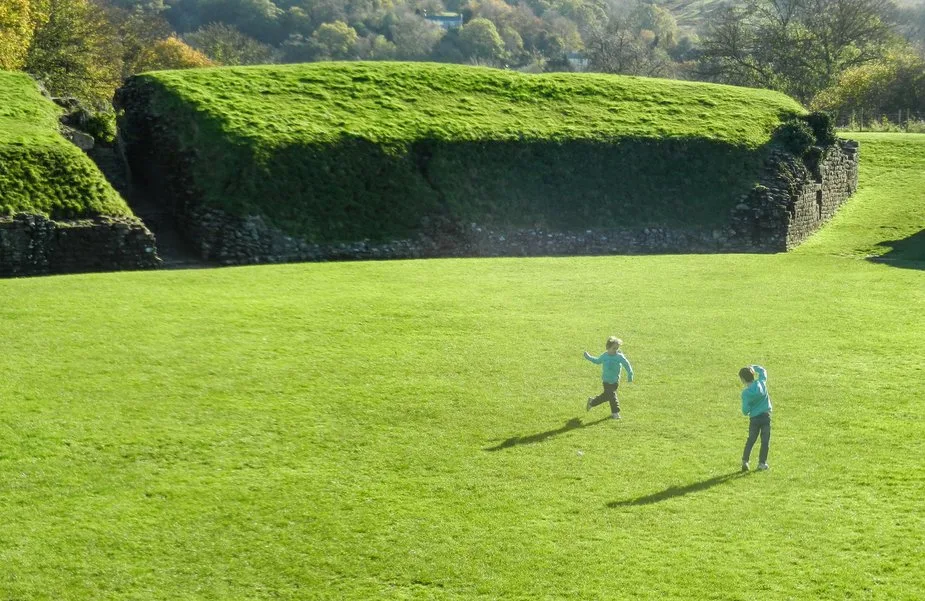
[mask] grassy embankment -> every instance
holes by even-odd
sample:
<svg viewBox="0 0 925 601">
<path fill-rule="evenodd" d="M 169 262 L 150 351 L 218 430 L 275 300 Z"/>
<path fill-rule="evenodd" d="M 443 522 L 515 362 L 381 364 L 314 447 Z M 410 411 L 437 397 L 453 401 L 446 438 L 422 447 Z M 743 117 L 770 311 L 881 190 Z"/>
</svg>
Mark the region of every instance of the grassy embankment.
<svg viewBox="0 0 925 601">
<path fill-rule="evenodd" d="M 149 153 L 138 161 L 165 159 L 164 147 L 191 160 L 162 168 L 166 174 L 188 167 L 191 181 L 178 184 L 183 191 L 192 186 L 204 203 L 237 214 L 261 213 L 286 231 L 314 241 L 377 239 L 406 236 L 419 228 L 422 215 L 448 217 L 455 221 L 519 227 L 537 225 L 560 229 L 663 223 L 706 224 L 722 222 L 741 194 L 752 187 L 772 131 L 785 118 L 804 112 L 794 100 L 773 92 L 698 83 L 587 74 L 530 75 L 456 65 L 384 63 L 327 63 L 150 73 L 131 79 L 122 97 L 129 117 L 122 124 L 133 149 Z"/>
<path fill-rule="evenodd" d="M 925 478 L 924 263 L 904 263 L 910 270 L 858 260 L 885 240 L 908 239 L 921 231 L 923 137 L 863 136 L 861 189 L 832 223 L 805 247 L 792 254 L 421 261 L 292 265 L 175 272 L 105 274 L 0 281 L 0 512 L 0 599 L 183 599 L 503 599 L 919 600 L 925 587 Z M 747 422 L 739 413 L 737 368 L 752 361 L 767 366 L 775 411 L 770 473 L 736 474 Z M 586 416 L 583 399 L 598 390 L 598 369 L 581 358 L 582 350 L 598 351 L 609 333 L 622 335 L 638 381 L 620 388 L 625 419 L 613 423 L 603 407 Z"/>
<path fill-rule="evenodd" d="M 132 212 L 90 159 L 78 148 L 63 138 L 58 129 L 59 108 L 49 100 L 41 96 L 34 81 L 25 74 L 0 71 L 0 216 L 21 212 L 44 215 L 56 219 L 69 219 L 108 215 L 129 216 Z"/>
</svg>

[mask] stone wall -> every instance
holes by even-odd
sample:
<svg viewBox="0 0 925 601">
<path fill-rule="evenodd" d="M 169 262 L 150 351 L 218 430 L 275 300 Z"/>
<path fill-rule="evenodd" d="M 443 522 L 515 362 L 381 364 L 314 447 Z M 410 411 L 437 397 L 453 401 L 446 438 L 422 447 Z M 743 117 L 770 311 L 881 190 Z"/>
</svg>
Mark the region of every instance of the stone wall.
<svg viewBox="0 0 925 601">
<path fill-rule="evenodd" d="M 18 214 L 11 217 L 0 218 L 0 277 L 122 270 L 148 269 L 158 267 L 161 260 L 157 257 L 154 236 L 139 220 L 128 218 L 102 217 L 84 220 L 60 222 L 49 220 L 40 215 Z"/>
<path fill-rule="evenodd" d="M 474 223 L 464 224 L 424 221 L 421 235 L 414 238 L 381 243 L 364 241 L 336 244 L 309 244 L 284 234 L 257 215 L 239 219 L 216 209 L 197 207 L 189 196 L 189 187 L 169 201 L 182 228 L 204 260 L 227 264 L 268 263 L 302 261 L 411 258 L 581 255 L 671 253 L 760 252 L 782 252 L 793 248 L 828 220 L 857 187 L 858 144 L 851 141 L 841 141 L 824 151 L 817 148 L 810 163 L 782 151 L 772 152 L 754 189 L 730 212 L 726 225 L 717 227 L 681 227 L 657 226 L 638 228 L 589 229 L 576 232 L 551 231 L 539 228 L 517 229 L 495 229 Z"/>
</svg>

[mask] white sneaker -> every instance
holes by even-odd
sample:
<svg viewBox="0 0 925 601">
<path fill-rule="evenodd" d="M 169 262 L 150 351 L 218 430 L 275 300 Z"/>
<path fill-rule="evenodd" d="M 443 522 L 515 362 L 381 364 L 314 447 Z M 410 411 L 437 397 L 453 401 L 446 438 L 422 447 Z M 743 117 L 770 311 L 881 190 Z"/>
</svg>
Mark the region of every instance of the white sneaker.
<svg viewBox="0 0 925 601">
<path fill-rule="evenodd" d="M 750 468 L 749 467 L 749 463 L 745 461 L 742 462 L 741 471 L 744 472 L 748 472 Z"/>
<path fill-rule="evenodd" d="M 621 419 L 621 416 L 619 412 L 615 413 L 612 413 L 611 418 L 617 420 Z"/>
<path fill-rule="evenodd" d="M 595 397 L 588 397 L 586 405 L 586 411 L 590 411 L 590 410 L 592 407 L 592 402 L 594 398 Z"/>
<path fill-rule="evenodd" d="M 762 471 L 769 470 L 769 467 L 767 463 L 759 463 L 757 470 Z"/>
</svg>

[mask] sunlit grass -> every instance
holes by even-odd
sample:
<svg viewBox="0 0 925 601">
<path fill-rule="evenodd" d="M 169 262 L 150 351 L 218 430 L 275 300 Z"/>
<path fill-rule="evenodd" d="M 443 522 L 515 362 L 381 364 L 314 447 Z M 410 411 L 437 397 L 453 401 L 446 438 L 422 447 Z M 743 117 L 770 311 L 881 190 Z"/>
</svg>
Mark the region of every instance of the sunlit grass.
<svg viewBox="0 0 925 601">
<path fill-rule="evenodd" d="M 826 246 L 795 254 L 418 261 L 293 265 L 210 270 L 89 275 L 0 281 L 0 513 L 0 599 L 677 599 L 825 599 L 918 600 L 925 589 L 923 566 L 925 418 L 924 272 L 857 260 L 846 229 Z M 753 362 L 766 366 L 775 409 L 769 473 L 736 475 L 747 422 L 739 413 L 738 367 Z M 586 415 L 583 399 L 599 390 L 600 369 L 581 358 L 582 350 L 599 351 L 609 334 L 621 335 L 638 381 L 620 388 L 624 420 L 610 421 L 603 406 Z M 877 213 L 879 179 L 868 172 L 892 146 L 871 144 L 862 161 L 862 189 L 844 211 L 870 211 L 869 229 L 887 227 L 892 209 Z"/>
</svg>

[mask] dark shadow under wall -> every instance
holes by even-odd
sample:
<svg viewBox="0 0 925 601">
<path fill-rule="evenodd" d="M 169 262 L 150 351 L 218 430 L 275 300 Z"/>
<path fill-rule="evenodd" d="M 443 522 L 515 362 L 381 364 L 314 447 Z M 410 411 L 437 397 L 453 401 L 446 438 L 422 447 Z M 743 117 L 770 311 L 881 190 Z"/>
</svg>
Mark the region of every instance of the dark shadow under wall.
<svg viewBox="0 0 925 601">
<path fill-rule="evenodd" d="M 871 262 L 887 264 L 896 267 L 921 270 L 925 270 L 925 229 L 924 229 L 904 239 L 891 241 L 878 242 L 878 246 L 891 248 L 889 252 L 879 256 L 868 258 Z"/>
</svg>

